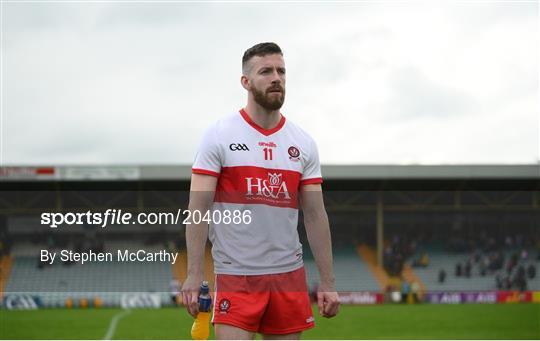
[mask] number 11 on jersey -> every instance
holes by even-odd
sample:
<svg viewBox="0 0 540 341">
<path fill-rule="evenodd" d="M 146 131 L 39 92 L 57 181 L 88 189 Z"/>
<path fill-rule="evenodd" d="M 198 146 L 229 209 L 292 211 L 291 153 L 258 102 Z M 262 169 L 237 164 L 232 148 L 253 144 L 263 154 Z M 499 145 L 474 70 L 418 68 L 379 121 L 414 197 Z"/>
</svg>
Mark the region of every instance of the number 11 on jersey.
<svg viewBox="0 0 540 341">
<path fill-rule="evenodd" d="M 267 160 L 271 160 L 273 159 L 272 150 L 271 148 L 265 148 L 263 149 L 264 153 L 264 159 Z"/>
</svg>

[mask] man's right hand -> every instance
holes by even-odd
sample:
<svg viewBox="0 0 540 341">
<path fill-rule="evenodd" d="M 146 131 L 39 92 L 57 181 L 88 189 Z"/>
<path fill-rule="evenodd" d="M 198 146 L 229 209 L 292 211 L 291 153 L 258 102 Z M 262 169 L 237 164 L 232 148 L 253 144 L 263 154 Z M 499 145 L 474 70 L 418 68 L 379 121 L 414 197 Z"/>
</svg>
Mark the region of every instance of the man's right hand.
<svg viewBox="0 0 540 341">
<path fill-rule="evenodd" d="M 198 313 L 198 298 L 200 290 L 200 286 L 202 281 L 202 276 L 188 275 L 182 287 L 182 295 L 183 301 L 186 307 L 189 314 L 195 318 Z"/>
</svg>

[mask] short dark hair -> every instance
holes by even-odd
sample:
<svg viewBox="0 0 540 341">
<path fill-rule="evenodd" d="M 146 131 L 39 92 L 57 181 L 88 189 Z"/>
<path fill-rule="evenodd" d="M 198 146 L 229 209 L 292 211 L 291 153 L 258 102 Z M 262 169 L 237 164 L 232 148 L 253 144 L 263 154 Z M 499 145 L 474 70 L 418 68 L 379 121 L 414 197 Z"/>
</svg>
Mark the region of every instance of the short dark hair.
<svg viewBox="0 0 540 341">
<path fill-rule="evenodd" d="M 259 57 L 265 56 L 271 54 L 279 54 L 283 56 L 283 53 L 280 47 L 276 43 L 270 42 L 263 42 L 265 43 L 260 43 L 253 46 L 245 51 L 242 60 L 242 69 L 244 72 L 248 61 L 255 56 L 261 56 Z"/>
</svg>

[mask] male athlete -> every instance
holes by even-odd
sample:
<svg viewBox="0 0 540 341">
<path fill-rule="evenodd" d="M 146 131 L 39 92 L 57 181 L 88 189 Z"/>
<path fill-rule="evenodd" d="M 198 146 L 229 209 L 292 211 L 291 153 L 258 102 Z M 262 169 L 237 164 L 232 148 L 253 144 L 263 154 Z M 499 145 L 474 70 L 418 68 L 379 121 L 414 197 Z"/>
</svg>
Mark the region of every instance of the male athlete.
<svg viewBox="0 0 540 341">
<path fill-rule="evenodd" d="M 309 135 L 282 115 L 280 109 L 284 103 L 286 71 L 282 51 L 275 43 L 260 43 L 248 49 L 243 55 L 241 84 L 249 93 L 246 107 L 212 125 L 203 138 L 192 169 L 189 211 L 213 211 L 237 211 L 250 213 L 251 221 L 225 224 L 224 220 L 211 222 L 209 229 L 204 223 L 187 225 L 186 234 L 188 261 L 188 275 L 181 292 L 190 314 L 195 317 L 198 312 L 197 299 L 204 271 L 204 251 L 207 238 L 211 241 L 216 278 L 213 320 L 217 339 L 253 339 L 256 333 L 261 333 L 264 339 L 299 339 L 302 331 L 313 327 L 314 323 L 302 260 L 302 249 L 297 230 L 299 205 L 303 211 L 308 240 L 320 274 L 320 283 L 317 296 L 319 314 L 328 318 L 335 316 L 339 308 L 339 300 L 335 285 L 329 224 L 322 197 L 320 164 L 316 144 Z"/>
</svg>

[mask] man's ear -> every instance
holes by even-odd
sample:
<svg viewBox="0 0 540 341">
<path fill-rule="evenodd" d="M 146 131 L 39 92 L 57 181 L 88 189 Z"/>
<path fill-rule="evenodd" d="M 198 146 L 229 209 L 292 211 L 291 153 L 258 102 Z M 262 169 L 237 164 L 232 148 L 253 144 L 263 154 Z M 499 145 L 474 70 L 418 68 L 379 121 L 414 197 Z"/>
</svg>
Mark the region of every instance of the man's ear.
<svg viewBox="0 0 540 341">
<path fill-rule="evenodd" d="M 248 77 L 244 75 L 242 75 L 240 80 L 243 88 L 249 91 L 250 87 L 250 83 Z"/>
</svg>

